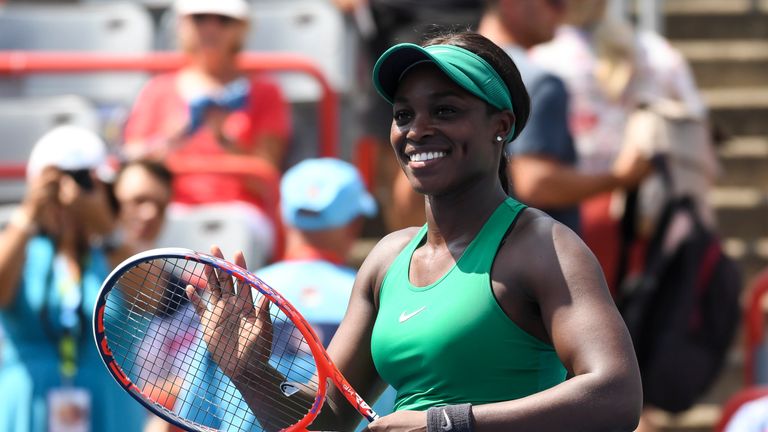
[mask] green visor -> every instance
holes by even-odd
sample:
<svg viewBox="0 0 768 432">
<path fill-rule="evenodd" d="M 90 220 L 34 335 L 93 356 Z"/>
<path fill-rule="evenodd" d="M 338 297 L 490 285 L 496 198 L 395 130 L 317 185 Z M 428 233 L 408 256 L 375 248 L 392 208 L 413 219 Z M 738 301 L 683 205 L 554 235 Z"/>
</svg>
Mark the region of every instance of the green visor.
<svg viewBox="0 0 768 432">
<path fill-rule="evenodd" d="M 506 85 L 494 68 L 478 55 L 460 47 L 449 45 L 435 45 L 424 47 L 410 43 L 401 43 L 390 48 L 382 54 L 376 63 L 373 70 L 373 82 L 376 89 L 381 96 L 391 104 L 394 100 L 394 95 L 401 79 L 408 70 L 418 64 L 425 62 L 431 62 L 438 66 L 450 79 L 464 89 L 493 106 L 501 110 L 509 110 L 514 112 L 510 92 Z M 511 139 L 514 134 L 514 126 L 507 139 Z"/>
</svg>

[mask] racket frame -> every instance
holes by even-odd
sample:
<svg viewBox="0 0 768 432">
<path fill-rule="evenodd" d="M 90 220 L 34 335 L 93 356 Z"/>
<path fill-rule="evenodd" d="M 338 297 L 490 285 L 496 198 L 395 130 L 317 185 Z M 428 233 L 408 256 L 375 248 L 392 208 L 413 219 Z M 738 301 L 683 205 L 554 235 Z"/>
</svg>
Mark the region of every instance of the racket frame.
<svg viewBox="0 0 768 432">
<path fill-rule="evenodd" d="M 332 361 L 312 327 L 287 299 L 251 272 L 226 260 L 207 254 L 183 248 L 158 248 L 139 253 L 125 260 L 110 273 L 100 288 L 94 308 L 93 317 L 94 338 L 99 353 L 104 364 L 117 383 L 135 399 L 152 412 L 182 429 L 189 430 L 191 427 L 160 404 L 144 393 L 130 380 L 114 357 L 108 342 L 104 322 L 104 316 L 108 294 L 125 273 L 143 263 L 159 259 L 181 259 L 211 266 L 224 271 L 241 282 L 255 289 L 265 296 L 290 319 L 305 339 L 316 362 L 318 381 L 318 387 L 315 399 L 308 413 L 298 422 L 284 429 L 285 432 L 293 432 L 304 431 L 316 418 L 324 404 L 327 391 L 327 380 L 330 379 L 355 409 L 370 422 L 378 418 L 377 414 L 359 395 L 349 383 Z M 216 431 L 201 425 L 195 425 L 199 429 L 205 431 Z"/>
</svg>

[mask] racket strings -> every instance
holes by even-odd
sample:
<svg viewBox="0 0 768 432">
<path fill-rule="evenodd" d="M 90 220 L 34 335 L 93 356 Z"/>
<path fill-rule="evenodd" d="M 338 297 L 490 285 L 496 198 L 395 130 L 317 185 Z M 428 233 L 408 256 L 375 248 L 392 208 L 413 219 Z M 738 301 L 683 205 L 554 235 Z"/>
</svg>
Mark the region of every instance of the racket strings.
<svg viewBox="0 0 768 432">
<path fill-rule="evenodd" d="M 104 321 L 109 345 L 116 359 L 130 380 L 164 412 L 193 429 L 208 430 L 211 424 L 226 424 L 233 428 L 258 430 L 258 422 L 227 377 L 217 368 L 211 374 L 206 365 L 212 361 L 201 336 L 206 331 L 183 291 L 187 284 L 203 289 L 206 278 L 206 265 L 180 258 L 146 262 L 125 273 L 107 298 Z M 288 418 L 298 420 L 305 416 L 311 407 L 305 400 L 288 396 L 266 397 L 274 392 L 274 382 L 293 383 L 313 389 L 317 389 L 316 366 L 308 345 L 292 321 L 274 304 L 268 303 L 273 329 L 269 362 L 271 368 L 264 368 L 255 358 L 245 367 L 265 371 L 247 383 L 249 390 L 265 395 L 261 400 L 260 418 L 270 424 L 278 424 Z M 248 284 L 237 284 L 239 289 L 252 289 Z M 254 302 L 255 306 L 261 305 L 259 294 Z"/>
</svg>

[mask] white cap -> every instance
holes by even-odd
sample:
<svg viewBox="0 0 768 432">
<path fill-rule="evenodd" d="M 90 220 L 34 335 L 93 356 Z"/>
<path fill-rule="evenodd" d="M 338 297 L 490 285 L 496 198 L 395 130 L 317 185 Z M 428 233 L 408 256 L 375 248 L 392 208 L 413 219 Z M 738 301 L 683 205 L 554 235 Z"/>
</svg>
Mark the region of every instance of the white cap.
<svg viewBox="0 0 768 432">
<path fill-rule="evenodd" d="M 27 165 L 27 178 L 31 179 L 39 175 L 47 166 L 53 166 L 63 170 L 99 169 L 107 164 L 107 150 L 105 142 L 95 133 L 82 127 L 70 125 L 63 125 L 51 130 L 38 140 L 31 152 Z"/>
<path fill-rule="evenodd" d="M 246 0 L 176 0 L 174 4 L 174 9 L 177 15 L 181 16 L 185 15 L 200 14 L 213 14 L 225 16 L 245 21 L 249 19 L 249 6 Z"/>
</svg>

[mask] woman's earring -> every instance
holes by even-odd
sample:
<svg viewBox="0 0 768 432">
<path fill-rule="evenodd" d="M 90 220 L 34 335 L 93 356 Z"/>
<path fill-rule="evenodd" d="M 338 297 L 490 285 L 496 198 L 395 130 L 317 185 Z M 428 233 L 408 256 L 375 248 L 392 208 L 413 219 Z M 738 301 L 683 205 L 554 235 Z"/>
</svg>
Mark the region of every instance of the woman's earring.
<svg viewBox="0 0 768 432">
<path fill-rule="evenodd" d="M 495 139 L 497 142 L 501 142 L 503 141 L 503 137 L 501 135 L 497 135 Z"/>
</svg>

